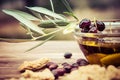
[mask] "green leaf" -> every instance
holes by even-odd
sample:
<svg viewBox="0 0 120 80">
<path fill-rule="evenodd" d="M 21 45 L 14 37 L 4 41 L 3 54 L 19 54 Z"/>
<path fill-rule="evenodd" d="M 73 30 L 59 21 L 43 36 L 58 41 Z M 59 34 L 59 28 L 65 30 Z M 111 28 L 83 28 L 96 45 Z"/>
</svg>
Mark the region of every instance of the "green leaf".
<svg viewBox="0 0 120 80">
<path fill-rule="evenodd" d="M 28 13 L 18 10 L 11 10 L 18 14 L 29 20 L 35 20 L 39 21 L 39 19 Z"/>
<path fill-rule="evenodd" d="M 53 12 L 52 11 L 42 7 L 26 7 L 29 9 L 33 11 L 35 11 L 49 16 L 63 20 L 67 20 L 58 14 Z"/>
<path fill-rule="evenodd" d="M 63 20 L 45 20 L 41 22 L 38 26 L 45 28 L 53 28 L 57 26 L 65 26 L 69 24 L 70 22 Z M 54 23 L 55 23 L 55 24 L 54 25 Z"/>
<path fill-rule="evenodd" d="M 25 51 L 26 52 L 30 51 L 38 47 L 48 41 L 54 37 L 56 36 L 54 35 L 53 35 L 49 37 L 43 41 L 31 48 Z"/>
<path fill-rule="evenodd" d="M 14 17 L 15 18 L 23 24 L 32 30 L 40 34 L 46 34 L 40 29 L 42 28 L 40 28 L 31 21 L 27 19 L 27 18 L 20 14 L 21 13 L 16 12 L 16 10 L 3 10 L 3 12 Z"/>
<path fill-rule="evenodd" d="M 76 23 L 70 23 L 70 25 L 69 23 L 63 31 L 63 34 L 67 34 L 73 32 L 76 26 L 77 26 Z"/>
<path fill-rule="evenodd" d="M 60 0 L 65 6 L 70 13 L 73 13 L 72 9 L 70 5 L 67 0 Z"/>
<path fill-rule="evenodd" d="M 72 13 L 68 12 L 63 12 L 66 14 L 73 17 L 78 21 L 80 20 Z"/>
</svg>

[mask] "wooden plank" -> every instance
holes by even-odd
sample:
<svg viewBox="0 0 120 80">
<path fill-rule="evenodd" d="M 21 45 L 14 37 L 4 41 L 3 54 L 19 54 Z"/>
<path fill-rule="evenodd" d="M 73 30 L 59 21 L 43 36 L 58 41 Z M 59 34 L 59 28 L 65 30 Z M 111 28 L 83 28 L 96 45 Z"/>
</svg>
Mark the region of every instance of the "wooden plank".
<svg viewBox="0 0 120 80">
<path fill-rule="evenodd" d="M 69 63 L 77 61 L 75 60 L 79 58 L 84 58 L 83 54 L 82 54 L 76 41 L 49 41 L 44 44 L 41 46 L 29 52 L 24 53 L 25 51 L 26 50 L 35 45 L 39 43 L 38 41 L 32 41 L 34 42 L 30 42 L 14 43 L 0 42 L 0 80 L 2 80 L 12 77 L 19 77 L 20 75 L 19 71 L 17 70 L 20 64 L 27 60 L 27 61 L 31 60 L 35 60 L 43 57 L 48 57 L 52 59 L 52 61 L 59 63 L 65 62 L 69 62 Z M 64 55 L 65 52 L 69 52 L 73 53 L 73 55 L 71 59 L 65 59 L 63 55 Z"/>
</svg>

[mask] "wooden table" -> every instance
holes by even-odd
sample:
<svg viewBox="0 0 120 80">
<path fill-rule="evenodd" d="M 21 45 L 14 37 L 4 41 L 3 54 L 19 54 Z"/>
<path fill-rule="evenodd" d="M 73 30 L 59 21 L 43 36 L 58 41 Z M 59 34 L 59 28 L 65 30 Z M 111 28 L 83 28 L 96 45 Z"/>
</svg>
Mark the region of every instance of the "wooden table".
<svg viewBox="0 0 120 80">
<path fill-rule="evenodd" d="M 64 61 L 65 62 L 73 62 L 77 59 L 80 58 L 84 58 L 84 57 L 81 51 L 80 50 L 78 45 L 76 41 L 49 41 L 35 49 L 31 51 L 25 53 L 25 49 L 26 50 L 30 48 L 39 43 L 38 41 L 35 41 L 31 42 L 26 42 L 16 43 L 0 42 L 0 80 L 2 80 L 12 77 L 19 77 L 20 75 L 20 74 L 17 69 L 20 64 L 27 60 L 33 60 L 38 59 L 42 57 L 47 57 L 51 58 L 54 62 L 61 63 Z M 65 59 L 63 56 L 65 52 L 71 52 L 73 55 L 71 59 Z"/>
</svg>

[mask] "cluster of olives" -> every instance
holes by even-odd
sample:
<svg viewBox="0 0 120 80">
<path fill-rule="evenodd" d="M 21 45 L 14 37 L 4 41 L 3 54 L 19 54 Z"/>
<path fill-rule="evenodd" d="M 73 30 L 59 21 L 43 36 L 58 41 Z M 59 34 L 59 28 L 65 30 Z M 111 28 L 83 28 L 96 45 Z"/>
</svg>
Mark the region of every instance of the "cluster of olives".
<svg viewBox="0 0 120 80">
<path fill-rule="evenodd" d="M 83 18 L 79 24 L 80 29 L 81 27 L 81 32 L 88 33 L 97 33 L 99 31 L 103 31 L 105 28 L 105 24 L 101 21 L 97 21 L 99 20 L 94 21 L 92 25 L 92 22 L 90 20 L 85 18 L 84 20 Z"/>
<path fill-rule="evenodd" d="M 53 62 L 48 62 L 46 66 L 49 70 L 50 69 L 53 74 L 56 80 L 59 76 L 63 76 L 65 73 L 69 73 L 74 70 L 78 69 L 79 66 L 84 66 L 90 64 L 84 59 L 76 59 L 78 60 L 74 63 L 70 64 L 66 62 L 65 62 L 61 64 L 62 66 L 63 67 L 59 67 L 57 63 Z"/>
</svg>

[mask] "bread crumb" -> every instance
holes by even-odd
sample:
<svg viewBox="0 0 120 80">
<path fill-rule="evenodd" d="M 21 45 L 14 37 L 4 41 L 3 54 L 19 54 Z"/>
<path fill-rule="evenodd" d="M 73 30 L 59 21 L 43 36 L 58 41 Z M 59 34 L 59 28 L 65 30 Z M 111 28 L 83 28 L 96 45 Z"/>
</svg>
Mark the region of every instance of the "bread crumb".
<svg viewBox="0 0 120 80">
<path fill-rule="evenodd" d="M 17 69 L 20 71 L 31 70 L 35 70 L 43 68 L 50 60 L 49 58 L 40 58 L 42 59 L 31 61 L 24 61 L 24 63 L 20 65 L 21 66 Z"/>
<path fill-rule="evenodd" d="M 98 65 L 89 65 L 85 66 L 80 66 L 78 70 L 73 71 L 68 75 L 67 76 L 60 79 L 61 80 L 75 80 L 73 79 L 82 80 L 111 80 L 115 78 L 118 79 L 120 79 L 120 69 L 118 69 L 111 65 L 106 68 L 104 67 L 102 67 Z"/>
<path fill-rule="evenodd" d="M 18 79 L 13 78 L 9 80 L 55 80 L 54 76 L 49 69 L 46 69 L 40 72 L 34 72 L 30 70 L 26 70 L 22 75 L 21 73 L 21 77 Z"/>
</svg>

